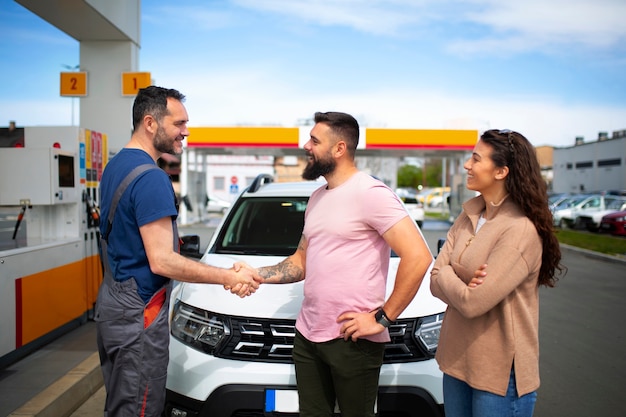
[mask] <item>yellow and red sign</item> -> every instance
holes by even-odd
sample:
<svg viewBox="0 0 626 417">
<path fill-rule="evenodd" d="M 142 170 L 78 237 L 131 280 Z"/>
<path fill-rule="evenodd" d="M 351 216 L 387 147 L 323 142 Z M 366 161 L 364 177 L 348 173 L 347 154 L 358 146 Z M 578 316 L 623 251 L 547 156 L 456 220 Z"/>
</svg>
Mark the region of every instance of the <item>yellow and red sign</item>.
<svg viewBox="0 0 626 417">
<path fill-rule="evenodd" d="M 299 128 L 269 127 L 189 127 L 190 135 L 187 140 L 188 146 L 193 147 L 261 147 L 298 148 L 299 144 Z"/>
<path fill-rule="evenodd" d="M 151 72 L 123 72 L 122 75 L 122 96 L 136 96 L 140 88 L 145 88 L 151 85 Z"/>
<path fill-rule="evenodd" d="M 190 135 L 187 139 L 188 147 L 226 148 L 231 147 L 266 148 L 270 147 L 281 148 L 298 148 L 300 138 L 307 138 L 311 127 L 304 127 L 189 127 Z M 478 130 L 435 130 L 366 128 L 361 140 L 364 144 L 365 149 L 381 149 L 397 150 L 402 149 L 429 150 L 468 151 L 472 150 L 478 138 Z"/>
<path fill-rule="evenodd" d="M 478 138 L 478 132 L 475 130 L 426 130 L 404 129 L 384 129 L 368 128 L 366 131 L 366 149 L 405 149 L 444 150 L 472 150 Z"/>
</svg>

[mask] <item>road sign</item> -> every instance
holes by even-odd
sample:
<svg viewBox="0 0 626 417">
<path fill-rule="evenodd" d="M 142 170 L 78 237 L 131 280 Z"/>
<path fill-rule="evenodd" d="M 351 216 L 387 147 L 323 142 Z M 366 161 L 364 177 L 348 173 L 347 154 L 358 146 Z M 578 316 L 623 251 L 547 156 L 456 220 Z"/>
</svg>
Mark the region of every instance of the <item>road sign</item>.
<svg viewBox="0 0 626 417">
<path fill-rule="evenodd" d="M 60 72 L 60 96 L 87 96 L 87 72 Z"/>
<path fill-rule="evenodd" d="M 230 193 L 233 194 L 237 194 L 238 192 L 238 188 L 239 188 L 237 184 L 231 184 L 230 187 Z"/>
<path fill-rule="evenodd" d="M 151 72 L 123 72 L 122 75 L 122 96 L 134 96 L 138 94 L 139 89 L 147 87 L 151 85 Z"/>
<path fill-rule="evenodd" d="M 231 179 L 231 184 L 236 184 L 238 183 L 238 179 L 237 176 L 232 176 Z"/>
</svg>

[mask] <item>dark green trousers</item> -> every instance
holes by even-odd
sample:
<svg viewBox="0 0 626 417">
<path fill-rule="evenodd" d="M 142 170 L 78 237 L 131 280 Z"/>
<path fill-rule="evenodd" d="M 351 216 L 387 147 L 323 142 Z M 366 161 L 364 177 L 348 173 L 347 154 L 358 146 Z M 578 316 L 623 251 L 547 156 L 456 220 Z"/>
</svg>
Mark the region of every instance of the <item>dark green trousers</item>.
<svg viewBox="0 0 626 417">
<path fill-rule="evenodd" d="M 293 354 L 295 364 L 299 401 L 300 417 L 332 417 L 336 401 L 343 417 L 373 417 L 378 388 L 379 375 L 382 364 L 385 344 L 360 339 L 356 342 L 339 339 L 321 343 L 314 343 L 309 341 L 296 331 Z"/>
</svg>

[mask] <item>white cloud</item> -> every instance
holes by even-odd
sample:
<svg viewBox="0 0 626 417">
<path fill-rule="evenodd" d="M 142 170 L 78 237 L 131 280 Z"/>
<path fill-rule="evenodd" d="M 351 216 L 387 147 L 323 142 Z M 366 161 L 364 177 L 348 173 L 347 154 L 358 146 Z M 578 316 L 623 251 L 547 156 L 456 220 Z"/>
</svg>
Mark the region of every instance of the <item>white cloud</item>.
<svg viewBox="0 0 626 417">
<path fill-rule="evenodd" d="M 419 3 L 407 1 L 389 0 L 276 0 L 234 0 L 237 5 L 255 10 L 266 11 L 279 14 L 311 24 L 315 24 L 323 26 L 342 26 L 349 27 L 361 32 L 377 34 L 393 34 L 406 25 L 418 23 L 421 18 Z"/>
<path fill-rule="evenodd" d="M 462 54 L 499 51 L 526 51 L 538 49 L 554 50 L 565 45 L 580 45 L 591 48 L 605 48 L 622 45 L 626 39 L 626 26 L 623 21 L 626 11 L 626 2 L 622 0 L 523 0 L 339 0 L 235 0 L 236 5 L 246 8 L 278 14 L 310 24 L 346 26 L 365 33 L 410 36 L 427 29 L 437 31 L 445 27 L 452 27 L 447 46 L 448 51 Z M 474 31 L 456 31 L 465 24 L 477 25 Z"/>
<path fill-rule="evenodd" d="M 619 0 L 600 0 L 591 2 L 586 0 L 527 0 L 523 1 L 477 0 L 472 3 L 482 6 L 480 11 L 471 11 L 463 14 L 461 19 L 467 22 L 480 24 L 491 30 L 474 40 L 468 40 L 453 42 L 452 49 L 495 50 L 515 50 L 520 51 L 546 48 L 553 49 L 561 45 L 580 45 L 591 48 L 605 48 L 622 45 L 626 37 L 626 26 L 623 22 L 623 18 L 626 14 L 626 2 Z"/>
</svg>

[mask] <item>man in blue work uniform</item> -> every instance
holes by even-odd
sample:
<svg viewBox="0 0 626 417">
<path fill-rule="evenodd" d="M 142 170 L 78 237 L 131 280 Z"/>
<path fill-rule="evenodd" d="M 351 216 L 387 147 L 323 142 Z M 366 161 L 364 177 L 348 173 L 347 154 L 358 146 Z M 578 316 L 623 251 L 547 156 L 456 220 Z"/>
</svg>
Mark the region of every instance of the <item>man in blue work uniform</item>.
<svg viewBox="0 0 626 417">
<path fill-rule="evenodd" d="M 177 90 L 151 86 L 139 91 L 133 106 L 133 132 L 130 141 L 106 166 L 101 181 L 101 214 L 102 258 L 105 270 L 105 277 L 99 292 L 96 306 L 97 340 L 107 396 L 104 416 L 160 416 L 164 406 L 166 374 L 169 355 L 168 306 L 172 279 L 181 281 L 218 284 L 230 287 L 242 284 L 237 294 L 242 297 L 253 293 L 258 286 L 253 272 L 247 269 L 238 270 L 218 268 L 185 258 L 178 253 L 177 210 L 176 198 L 168 175 L 155 164 L 164 153 L 179 155 L 183 152 L 182 142 L 189 133 L 187 128 L 188 116 L 183 104 L 184 96 Z"/>
</svg>

